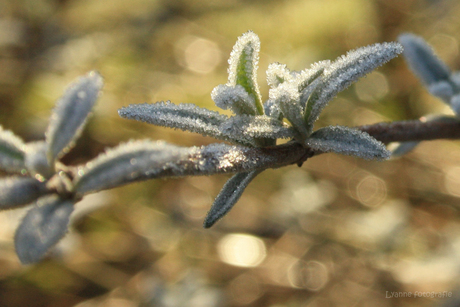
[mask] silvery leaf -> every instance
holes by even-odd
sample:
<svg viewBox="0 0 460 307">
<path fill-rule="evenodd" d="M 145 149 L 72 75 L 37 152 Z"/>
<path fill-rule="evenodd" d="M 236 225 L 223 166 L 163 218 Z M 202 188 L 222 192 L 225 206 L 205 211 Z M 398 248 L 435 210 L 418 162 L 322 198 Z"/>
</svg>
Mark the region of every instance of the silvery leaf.
<svg viewBox="0 0 460 307">
<path fill-rule="evenodd" d="M 288 119 L 297 133 L 296 137 L 302 140 L 308 136 L 303 116 L 303 111 L 299 101 L 300 100 L 300 96 L 296 86 L 296 84 L 287 83 L 283 83 L 277 87 L 269 90 L 270 100 L 273 100 L 276 105 L 278 105 L 285 118 Z"/>
<path fill-rule="evenodd" d="M 54 174 L 54 160 L 51 166 L 47 157 L 47 153 L 48 147 L 46 143 L 42 141 L 31 143 L 27 143 L 26 146 L 25 165 L 29 173 L 35 176 L 41 180 L 47 179 L 51 178 Z"/>
<path fill-rule="evenodd" d="M 336 153 L 355 156 L 369 160 L 373 159 L 382 160 L 390 157 L 390 152 L 386 149 L 385 145 L 366 133 L 355 129 L 341 126 L 329 126 L 317 130 L 304 142 L 313 150 L 321 152 L 334 152 Z"/>
<path fill-rule="evenodd" d="M 225 110 L 230 109 L 237 115 L 241 114 L 256 115 L 257 111 L 254 100 L 246 91 L 241 85 L 232 86 L 224 85 L 219 85 L 212 90 L 211 96 L 216 105 L 221 108 Z"/>
<path fill-rule="evenodd" d="M 34 201 L 45 194 L 50 193 L 46 187 L 46 183 L 37 180 L 33 178 L 25 177 L 8 177 L 0 180 L 0 210 L 15 208 L 23 206 L 28 204 Z"/>
<path fill-rule="evenodd" d="M 28 264 L 37 262 L 42 259 L 46 252 L 60 240 L 66 233 L 68 229 L 69 218 L 74 209 L 74 202 L 69 200 L 63 200 L 56 196 L 50 196 L 39 199 L 34 207 L 28 211 L 17 230 L 15 236 L 15 242 L 16 252 L 20 260 L 24 264 Z"/>
<path fill-rule="evenodd" d="M 293 78 L 290 71 L 285 64 L 275 63 L 271 63 L 268 67 L 267 72 L 266 70 L 267 78 L 267 82 L 270 87 L 273 88 L 277 87 L 280 84 L 287 81 L 291 81 Z"/>
<path fill-rule="evenodd" d="M 427 86 L 440 81 L 449 79 L 450 70 L 435 54 L 432 48 L 427 44 L 423 38 L 409 33 L 406 33 L 399 36 L 398 40 L 404 48 L 403 54 L 410 68 Z"/>
<path fill-rule="evenodd" d="M 450 101 L 450 105 L 452 109 L 456 114 L 458 116 L 460 116 L 460 94 L 455 94 L 457 95 L 452 96 Z"/>
<path fill-rule="evenodd" d="M 313 130 L 313 125 L 328 102 L 336 96 L 340 92 L 362 77 L 381 65 L 387 62 L 402 52 L 402 46 L 394 42 L 388 43 L 376 44 L 350 51 L 346 55 L 339 58 L 330 65 L 324 69 L 323 74 L 317 79 L 321 78 L 321 83 L 309 97 L 304 115 L 309 132 Z"/>
<path fill-rule="evenodd" d="M 204 108 L 200 108 L 193 104 L 181 104 L 177 105 L 167 101 L 163 102 L 138 104 L 133 104 L 118 110 L 119 115 L 124 118 L 131 119 L 165 127 L 180 129 L 180 130 L 193 132 L 238 144 L 249 145 L 245 143 L 241 143 L 238 136 L 230 136 L 222 134 L 219 128 L 222 123 L 229 119 L 227 116 Z"/>
<path fill-rule="evenodd" d="M 204 228 L 209 228 L 214 225 L 217 221 L 229 212 L 239 199 L 247 186 L 261 171 L 257 170 L 246 173 L 238 173 L 226 182 L 220 193 L 219 193 L 205 219 L 204 224 Z"/>
<path fill-rule="evenodd" d="M 21 139 L 10 131 L 3 129 L 0 125 L 0 168 L 8 172 L 20 172 L 25 169 L 24 161 L 25 157 L 24 149 L 25 145 Z"/>
<path fill-rule="evenodd" d="M 235 135 L 239 135 L 247 140 L 248 143 L 254 143 L 255 139 L 262 138 L 276 139 L 279 138 L 293 138 L 296 132 L 290 127 L 282 122 L 265 115 L 256 116 L 244 115 L 238 115 L 233 117 L 232 117 L 221 125 L 220 129 L 224 134 Z M 256 142 L 253 146 L 257 146 Z"/>
<path fill-rule="evenodd" d="M 227 85 L 232 86 L 241 85 L 249 95 L 253 98 L 258 114 L 263 115 L 263 108 L 261 96 L 257 80 L 257 74 L 260 46 L 260 41 L 257 35 L 253 31 L 248 31 L 239 37 L 230 55 L 228 72 L 229 76 Z"/>
<path fill-rule="evenodd" d="M 450 103 L 451 98 L 454 94 L 454 90 L 451 83 L 443 80 L 444 81 L 435 82 L 429 85 L 428 88 L 429 92 L 434 96 L 441 98 L 444 102 Z"/>
<path fill-rule="evenodd" d="M 51 117 L 50 122 L 46 134 L 46 141 L 48 145 L 48 150 L 47 157 L 50 163 L 56 158 L 65 153 L 79 135 L 94 104 L 103 85 L 103 78 L 96 72 L 92 71 L 85 76 L 80 78 L 73 84 L 68 87 L 63 96 L 59 99 Z"/>
<path fill-rule="evenodd" d="M 154 142 L 146 140 L 144 141 L 134 141 L 122 144 L 114 148 L 107 151 L 78 169 L 78 175 L 75 180 L 75 191 L 80 194 L 84 194 L 88 193 L 112 188 L 126 184 L 149 176 L 154 177 L 155 173 L 160 172 L 170 164 L 185 158 L 194 148 L 183 148 L 162 142 Z M 177 168 L 177 172 L 180 173 L 180 168 Z"/>
<path fill-rule="evenodd" d="M 408 153 L 414 149 L 420 142 L 416 141 L 411 141 L 409 142 L 401 142 L 396 148 L 391 151 L 391 157 L 394 158 L 400 157 Z"/>
</svg>

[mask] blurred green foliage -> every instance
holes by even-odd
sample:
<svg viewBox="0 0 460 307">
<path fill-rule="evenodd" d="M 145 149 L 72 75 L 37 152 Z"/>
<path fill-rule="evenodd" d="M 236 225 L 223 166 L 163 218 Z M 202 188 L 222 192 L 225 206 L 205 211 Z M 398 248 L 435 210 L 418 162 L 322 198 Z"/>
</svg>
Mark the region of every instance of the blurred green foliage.
<svg viewBox="0 0 460 307">
<path fill-rule="evenodd" d="M 201 222 L 227 176 L 199 177 L 138 183 L 85 198 L 74 215 L 73 228 L 48 259 L 34 266 L 20 266 L 14 253 L 12 239 L 15 227 L 23 212 L 9 211 L 0 213 L 0 306 L 277 306 L 428 306 L 448 303 L 448 298 L 386 298 L 387 291 L 407 291 L 451 292 L 457 296 L 460 261 L 460 149 L 455 141 L 425 142 L 412 153 L 401 159 L 387 162 L 371 162 L 330 154 L 316 157 L 302 166 L 264 172 L 248 188 L 232 212 L 210 231 L 202 229 Z M 237 37 L 248 30 L 256 32 L 262 41 L 259 68 L 264 72 L 270 62 L 278 61 L 299 70 L 316 61 L 335 58 L 348 50 L 373 43 L 394 40 L 401 32 L 413 32 L 425 38 L 452 69 L 459 69 L 460 2 L 450 0 L 322 0 L 249 1 L 245 0 L 163 0 L 96 0 L 7 0 L 0 3 L 0 123 L 29 142 L 42 135 L 55 100 L 75 77 L 95 68 L 104 76 L 106 85 L 92 117 L 76 148 L 64 158 L 66 163 L 78 164 L 94 157 L 104 149 L 130 139 L 161 139 L 184 146 L 208 144 L 214 140 L 197 135 L 165 129 L 118 118 L 117 109 L 128 104 L 169 100 L 175 103 L 188 102 L 215 110 L 209 93 L 215 86 L 226 81 L 227 58 Z M 415 118 L 432 113 L 450 113 L 441 101 L 429 95 L 400 59 L 396 59 L 339 95 L 320 117 L 319 126 L 337 124 L 349 126 Z M 259 80 L 265 99 L 268 93 L 265 80 Z"/>
</svg>

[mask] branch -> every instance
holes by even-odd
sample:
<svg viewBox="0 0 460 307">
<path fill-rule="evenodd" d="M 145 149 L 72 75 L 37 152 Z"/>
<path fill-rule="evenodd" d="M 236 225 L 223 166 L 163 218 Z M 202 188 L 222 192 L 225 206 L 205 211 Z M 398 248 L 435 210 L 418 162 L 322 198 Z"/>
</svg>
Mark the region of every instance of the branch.
<svg viewBox="0 0 460 307">
<path fill-rule="evenodd" d="M 123 185 L 132 182 L 159 178 L 193 176 L 211 175 L 215 174 L 248 172 L 270 168 L 277 168 L 293 164 L 300 165 L 309 158 L 324 153 L 301 145 L 296 142 L 290 142 L 281 145 L 258 148 L 221 144 L 214 144 L 206 146 L 190 148 L 188 152 L 177 160 L 171 160 L 160 168 L 156 167 L 154 172 L 148 170 L 133 177 L 128 182 L 124 181 Z M 454 118 L 444 118 L 428 121 L 424 119 L 377 124 L 354 127 L 359 130 L 367 133 L 383 143 L 414 141 L 422 141 L 440 139 L 460 139 L 460 122 Z"/>
</svg>

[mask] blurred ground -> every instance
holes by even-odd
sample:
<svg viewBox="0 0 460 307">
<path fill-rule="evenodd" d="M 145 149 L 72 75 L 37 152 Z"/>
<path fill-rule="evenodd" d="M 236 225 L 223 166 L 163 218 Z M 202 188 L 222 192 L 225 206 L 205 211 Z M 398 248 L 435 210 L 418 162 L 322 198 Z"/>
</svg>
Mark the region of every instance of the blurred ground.
<svg viewBox="0 0 460 307">
<path fill-rule="evenodd" d="M 228 176 L 202 177 L 144 182 L 89 196 L 79 203 L 71 231 L 48 259 L 34 266 L 21 266 L 16 258 L 12 240 L 16 224 L 25 211 L 0 212 L 0 306 L 76 306 L 80 307 L 185 306 L 209 307 L 246 306 L 290 307 L 295 306 L 458 306 L 452 299 L 460 297 L 460 147 L 453 140 L 422 143 L 415 151 L 400 159 L 387 162 L 370 162 L 331 154 L 318 156 L 298 168 L 294 166 L 262 173 L 250 186 L 230 214 L 209 231 L 200 226 L 206 213 Z M 372 43 L 395 40 L 400 33 L 408 31 L 423 36 L 453 69 L 459 69 L 460 2 L 452 0 L 287 0 L 283 1 L 205 0 L 110 0 L 3 0 L 0 4 L 0 124 L 28 141 L 41 138 L 54 103 L 69 82 L 90 70 L 96 69 L 104 76 L 106 84 L 93 116 L 77 145 L 64 159 L 65 163 L 80 164 L 94 157 L 104 149 L 130 139 L 161 139 L 184 146 L 209 144 L 215 140 L 188 133 L 160 128 L 118 118 L 117 109 L 128 104 L 169 100 L 176 103 L 187 102 L 215 109 L 209 95 L 214 86 L 226 82 L 227 58 L 237 37 L 250 29 L 261 37 L 259 83 L 266 98 L 265 70 L 270 62 L 286 63 L 291 69 L 299 70 L 316 61 L 335 58 L 348 50 Z M 428 114 L 450 112 L 441 102 L 430 96 L 399 57 L 338 96 L 320 117 L 319 125 L 340 124 L 349 126 L 415 118 Z M 429 297 L 440 293 L 453 298 Z M 429 296 L 414 298 L 417 293 Z"/>
</svg>

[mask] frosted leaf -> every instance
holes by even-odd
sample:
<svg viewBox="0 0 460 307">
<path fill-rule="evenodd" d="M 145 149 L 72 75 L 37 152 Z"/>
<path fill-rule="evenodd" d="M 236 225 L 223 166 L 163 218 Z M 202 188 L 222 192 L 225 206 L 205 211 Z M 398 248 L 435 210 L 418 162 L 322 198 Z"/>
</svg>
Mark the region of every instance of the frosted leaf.
<svg viewBox="0 0 460 307">
<path fill-rule="evenodd" d="M 447 81 L 438 81 L 440 82 L 435 82 L 429 85 L 428 84 L 428 89 L 431 94 L 442 99 L 444 101 L 448 103 L 449 103 L 450 99 L 454 94 L 454 91 L 451 84 Z"/>
<path fill-rule="evenodd" d="M 223 134 L 219 129 L 221 124 L 229 118 L 227 116 L 204 108 L 200 108 L 193 104 L 187 104 L 183 103 L 178 105 L 174 104 L 169 101 L 164 102 L 137 104 L 132 104 L 127 107 L 124 107 L 118 110 L 119 115 L 124 118 L 140 121 L 160 126 L 179 129 L 185 131 L 199 133 L 205 136 L 211 136 L 215 138 L 239 144 L 248 145 L 245 143 L 241 143 L 237 137 L 233 138 Z"/>
<path fill-rule="evenodd" d="M 50 192 L 48 191 L 44 182 L 41 182 L 33 178 L 23 177 L 9 177 L 4 179 L 0 179 L 0 210 L 20 207 L 28 204 L 34 201 L 38 198 Z"/>
<path fill-rule="evenodd" d="M 283 119 L 283 115 L 279 106 L 275 100 L 269 99 L 265 102 L 264 107 L 264 111 L 266 115 L 276 120 L 282 121 L 281 120 Z"/>
<path fill-rule="evenodd" d="M 25 165 L 29 173 L 35 176 L 41 176 L 47 179 L 51 178 L 54 174 L 54 162 L 51 166 L 47 157 L 48 145 L 43 141 L 37 141 L 39 142 L 30 143 L 26 144 Z"/>
<path fill-rule="evenodd" d="M 390 157 L 390 152 L 386 149 L 385 145 L 366 133 L 355 129 L 341 126 L 330 126 L 316 130 L 305 142 L 312 150 L 323 152 L 334 152 L 336 153 L 355 156 L 369 160 L 373 159 L 382 160 Z"/>
<path fill-rule="evenodd" d="M 263 113 L 263 108 L 261 96 L 257 80 L 257 74 L 260 46 L 260 41 L 257 35 L 253 31 L 248 31 L 239 37 L 230 55 L 228 72 L 229 76 L 227 85 L 232 86 L 241 85 L 245 90 L 254 100 L 258 112 L 261 116 Z"/>
<path fill-rule="evenodd" d="M 321 112 L 330 100 L 334 98 L 339 92 L 343 90 L 362 77 L 393 58 L 402 52 L 402 46 L 394 42 L 389 43 L 375 44 L 350 51 L 344 56 L 340 57 L 324 70 L 321 79 L 321 85 L 318 86 L 308 100 L 305 112 L 305 118 L 310 132 L 314 123 Z"/>
<path fill-rule="evenodd" d="M 242 115 L 232 117 L 220 126 L 221 131 L 226 134 L 235 135 L 239 135 L 245 138 L 249 142 L 254 142 L 254 139 L 259 138 L 268 138 L 272 139 L 281 138 L 290 138 L 294 137 L 295 131 L 290 127 L 282 122 L 265 115 L 256 116 Z"/>
<path fill-rule="evenodd" d="M 300 96 L 296 86 L 292 84 L 288 83 L 284 83 L 275 88 L 270 90 L 270 99 L 274 101 L 279 107 L 285 118 L 287 118 L 294 128 L 298 133 L 298 137 L 303 138 L 307 137 L 307 132 L 304 121 L 303 116 L 303 112 L 299 102 Z"/>
<path fill-rule="evenodd" d="M 404 48 L 403 54 L 410 68 L 426 85 L 430 85 L 433 83 L 448 79 L 450 74 L 450 70 L 435 54 L 432 48 L 427 44 L 423 38 L 409 33 L 406 33 L 399 36 L 398 40 Z"/>
<path fill-rule="evenodd" d="M 325 69 L 331 65 L 331 62 L 328 60 L 323 60 L 325 61 L 320 61 L 313 64 L 312 64 L 310 68 L 308 69 L 303 70 L 296 74 L 295 78 L 295 82 L 297 82 L 299 92 L 301 92 L 310 84 L 322 74 Z"/>
<path fill-rule="evenodd" d="M 300 105 L 303 111 L 303 114 L 305 114 L 307 106 L 307 103 L 310 98 L 310 97 L 321 84 L 322 86 L 323 80 L 320 78 L 316 78 L 318 79 L 313 80 L 309 85 L 304 88 L 300 94 Z"/>
<path fill-rule="evenodd" d="M 16 252 L 22 264 L 36 263 L 43 258 L 48 250 L 58 242 L 67 233 L 70 216 L 74 209 L 74 202 L 70 200 L 64 200 L 55 195 L 39 199 L 34 207 L 28 211 L 17 230 L 15 236 L 15 244 Z"/>
<path fill-rule="evenodd" d="M 97 72 L 93 71 L 80 78 L 73 84 L 68 87 L 63 96 L 59 99 L 51 117 L 49 125 L 46 134 L 46 141 L 49 147 L 47 155 L 50 163 L 56 158 L 64 154 L 80 134 L 85 124 L 87 118 L 97 99 L 99 93 L 103 85 L 103 79 Z"/>
<path fill-rule="evenodd" d="M 460 72 L 453 72 L 450 77 L 450 79 L 453 83 L 455 86 L 458 92 L 460 88 Z"/>
<path fill-rule="evenodd" d="M 460 116 L 460 94 L 456 94 L 458 95 L 455 95 L 451 98 L 450 103 L 452 109 L 459 118 Z"/>
<path fill-rule="evenodd" d="M 24 161 L 25 159 L 24 146 L 25 148 L 24 142 L 17 136 L 9 130 L 4 130 L 0 125 L 0 168 L 8 172 L 21 172 L 21 170 L 25 169 Z"/>
<path fill-rule="evenodd" d="M 205 219 L 204 224 L 204 228 L 210 228 L 216 222 L 229 212 L 239 199 L 246 188 L 249 184 L 261 171 L 257 170 L 246 173 L 239 173 L 235 175 L 227 181 L 221 191 L 216 198 L 212 206 Z"/>
<path fill-rule="evenodd" d="M 271 63 L 268 67 L 267 72 L 266 70 L 267 78 L 267 82 L 270 87 L 273 88 L 277 87 L 280 84 L 286 81 L 291 81 L 293 78 L 290 71 L 285 64 L 275 63 Z"/>
<path fill-rule="evenodd" d="M 400 157 L 408 153 L 414 149 L 420 142 L 416 141 L 411 141 L 409 142 L 401 142 L 396 148 L 391 151 L 391 157 L 394 158 Z"/>
<path fill-rule="evenodd" d="M 232 86 L 224 85 L 219 85 L 212 90 L 211 96 L 216 105 L 221 108 L 225 110 L 230 109 L 236 114 L 241 114 L 256 115 L 257 111 L 255 103 L 253 98 L 249 96 L 249 95 L 241 85 Z"/>
<path fill-rule="evenodd" d="M 164 142 L 154 142 L 146 140 L 144 141 L 134 141 L 121 144 L 114 148 L 107 151 L 78 169 L 78 175 L 75 180 L 75 192 L 82 194 L 113 188 L 144 178 L 148 174 L 153 176 L 156 172 L 160 172 L 170 164 L 186 159 L 189 153 L 197 149 L 193 148 L 183 148 L 168 144 Z M 177 171 L 179 176 L 181 171 L 178 167 Z"/>
</svg>

